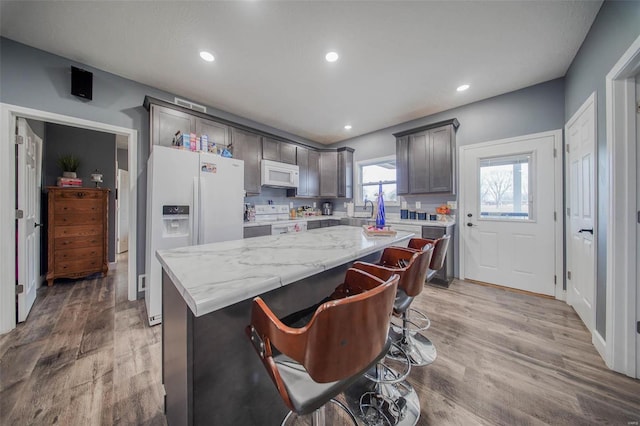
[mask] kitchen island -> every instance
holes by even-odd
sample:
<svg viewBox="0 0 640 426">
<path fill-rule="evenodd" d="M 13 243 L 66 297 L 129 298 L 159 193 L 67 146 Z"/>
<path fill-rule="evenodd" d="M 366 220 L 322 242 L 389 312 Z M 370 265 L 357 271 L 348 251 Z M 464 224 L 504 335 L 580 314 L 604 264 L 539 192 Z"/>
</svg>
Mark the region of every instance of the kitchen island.
<svg viewBox="0 0 640 426">
<path fill-rule="evenodd" d="M 347 269 L 356 260 L 375 261 L 385 247 L 405 242 L 414 234 L 400 231 L 394 237 L 365 237 L 360 227 L 339 226 L 300 233 L 278 235 L 160 251 L 156 254 L 163 268 L 163 383 L 165 387 L 165 409 L 169 425 L 213 424 L 218 425 L 279 425 L 288 411 L 243 330 L 249 324 L 251 300 L 259 294 L 278 317 L 282 317 L 318 302 L 331 293 L 342 280 Z"/>
</svg>

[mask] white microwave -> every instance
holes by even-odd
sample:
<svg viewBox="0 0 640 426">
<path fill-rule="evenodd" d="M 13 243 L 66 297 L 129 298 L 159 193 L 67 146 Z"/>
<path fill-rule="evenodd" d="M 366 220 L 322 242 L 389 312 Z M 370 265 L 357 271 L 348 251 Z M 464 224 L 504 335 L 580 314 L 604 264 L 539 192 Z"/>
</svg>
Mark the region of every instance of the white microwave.
<svg viewBox="0 0 640 426">
<path fill-rule="evenodd" d="M 262 160 L 261 165 L 261 184 L 264 186 L 283 188 L 297 188 L 299 184 L 299 167 L 295 165 L 267 160 Z"/>
</svg>

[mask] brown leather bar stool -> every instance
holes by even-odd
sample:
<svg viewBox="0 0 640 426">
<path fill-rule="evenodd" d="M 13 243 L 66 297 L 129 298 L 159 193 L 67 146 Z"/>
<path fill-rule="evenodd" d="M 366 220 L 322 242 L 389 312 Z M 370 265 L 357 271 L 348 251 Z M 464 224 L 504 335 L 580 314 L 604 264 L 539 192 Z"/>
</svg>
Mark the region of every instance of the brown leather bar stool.
<svg viewBox="0 0 640 426">
<path fill-rule="evenodd" d="M 318 307 L 310 321 L 303 328 L 292 328 L 285 325 L 277 318 L 260 297 L 253 300 L 251 322 L 246 331 L 285 404 L 292 410 L 284 419 L 283 425 L 299 416 L 311 414 L 311 420 L 314 425 L 324 423 L 324 405 L 331 401 L 347 411 L 353 422 L 357 424 L 355 417 L 343 404 L 333 398 L 353 383 L 385 355 L 389 347 L 388 332 L 399 276 L 395 275 L 384 281 L 365 272 L 349 268 L 341 286 L 350 296 L 324 303 Z"/>
<path fill-rule="evenodd" d="M 410 384 L 404 380 L 410 372 L 412 361 L 411 357 L 405 353 L 400 343 L 394 342 L 390 349 L 390 353 L 405 363 L 406 368 L 402 367 L 398 368 L 386 361 L 380 361 L 376 366 L 375 370 L 364 375 L 370 382 L 360 381 L 346 392 L 349 405 L 355 408 L 357 399 L 360 410 L 360 419 L 366 424 L 413 425 L 417 423 L 420 413 L 420 404 L 417 394 Z M 359 262 L 354 263 L 353 267 L 370 273 L 383 280 L 392 275 L 397 274 L 400 278 L 394 304 L 394 316 L 413 300 L 413 298 L 421 292 L 432 254 L 428 247 L 421 251 L 395 247 L 386 248 L 378 264 Z"/>
<path fill-rule="evenodd" d="M 428 244 L 433 245 L 433 253 L 427 276 L 427 282 L 431 280 L 439 270 L 444 267 L 447 252 L 450 241 L 450 235 L 445 235 L 442 237 L 435 240 L 416 238 L 411 239 L 408 244 L 408 248 L 421 250 Z"/>
<path fill-rule="evenodd" d="M 419 332 L 429 329 L 431 323 L 427 315 L 416 309 L 410 308 L 411 300 L 406 304 L 395 303 L 394 315 L 402 318 L 402 324 L 392 324 L 391 335 L 394 341 L 403 349 L 404 353 L 394 353 L 393 347 L 389 356 L 393 359 L 402 359 L 405 353 L 410 356 L 412 365 L 423 366 L 431 364 L 437 357 L 437 351 L 432 341 Z M 432 254 L 426 277 L 426 281 L 433 277 L 437 271 L 443 267 L 450 238 L 448 235 L 436 240 L 417 238 L 411 239 L 408 244 L 408 249 L 419 251 L 430 250 Z"/>
</svg>

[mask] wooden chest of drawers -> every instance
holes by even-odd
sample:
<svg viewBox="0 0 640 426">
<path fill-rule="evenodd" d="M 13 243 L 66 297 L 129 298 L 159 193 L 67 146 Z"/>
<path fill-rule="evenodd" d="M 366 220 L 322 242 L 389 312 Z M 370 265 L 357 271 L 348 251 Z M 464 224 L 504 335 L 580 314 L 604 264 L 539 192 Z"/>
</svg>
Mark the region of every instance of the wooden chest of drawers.
<svg viewBox="0 0 640 426">
<path fill-rule="evenodd" d="M 54 279 L 62 277 L 69 278 L 78 278 L 101 272 L 104 276 L 108 270 L 108 189 L 96 188 L 70 188 L 48 187 L 48 222 L 47 226 L 48 242 L 48 269 L 46 277 L 49 287 L 53 284 Z"/>
</svg>

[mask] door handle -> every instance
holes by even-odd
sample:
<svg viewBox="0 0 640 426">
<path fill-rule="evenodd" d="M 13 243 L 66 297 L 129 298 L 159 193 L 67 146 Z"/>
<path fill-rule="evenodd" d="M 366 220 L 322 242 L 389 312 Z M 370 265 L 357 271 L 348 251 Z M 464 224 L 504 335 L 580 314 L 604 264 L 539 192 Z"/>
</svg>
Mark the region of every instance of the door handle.
<svg viewBox="0 0 640 426">
<path fill-rule="evenodd" d="M 41 227 L 44 225 L 41 223 L 34 223 L 34 228 Z"/>
<path fill-rule="evenodd" d="M 593 229 L 594 228 L 588 229 L 582 228 L 584 229 L 581 229 L 577 232 L 580 233 L 587 232 L 591 234 L 592 235 L 594 234 Z"/>
<path fill-rule="evenodd" d="M 467 226 L 470 227 L 476 226 L 474 224 L 469 222 L 468 224 L 467 222 Z"/>
</svg>

